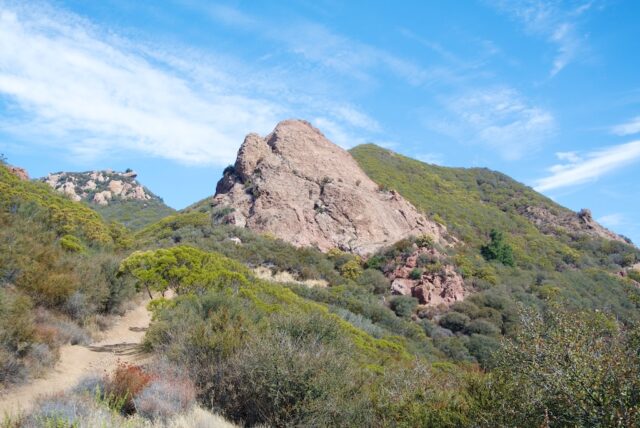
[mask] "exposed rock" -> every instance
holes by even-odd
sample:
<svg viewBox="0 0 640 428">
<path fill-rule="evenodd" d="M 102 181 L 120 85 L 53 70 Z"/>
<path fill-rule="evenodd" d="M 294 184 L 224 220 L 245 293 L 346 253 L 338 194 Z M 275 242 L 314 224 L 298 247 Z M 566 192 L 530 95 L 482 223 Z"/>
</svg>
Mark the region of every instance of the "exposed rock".
<svg viewBox="0 0 640 428">
<path fill-rule="evenodd" d="M 448 306 L 458 301 L 463 300 L 468 293 L 465 287 L 464 280 L 461 275 L 456 272 L 454 266 L 446 263 L 446 258 L 434 248 L 420 247 L 415 246 L 413 253 L 404 257 L 399 255 L 390 271 L 386 271 L 386 276 L 392 281 L 391 290 L 393 294 L 413 296 L 418 299 L 419 303 L 426 306 L 436 306 L 443 305 Z M 421 267 L 420 258 L 426 259 L 427 264 Z"/>
<path fill-rule="evenodd" d="M 121 200 L 150 200 L 154 198 L 159 199 L 136 182 L 137 174 L 133 171 L 118 173 L 110 170 L 92 171 L 79 173 L 65 172 L 50 174 L 42 180 L 56 190 L 67 195 L 75 201 L 84 200 L 102 206 L 108 206 L 112 201 Z"/>
<path fill-rule="evenodd" d="M 565 209 L 559 209 L 554 211 L 545 207 L 537 206 L 528 206 L 520 210 L 520 213 L 526 217 L 536 225 L 542 232 L 547 234 L 566 233 L 572 235 L 586 235 L 592 237 L 601 238 L 629 243 L 625 238 L 609 230 L 598 223 L 593 218 L 590 209 L 583 209 L 576 213 L 570 211 Z"/>
<path fill-rule="evenodd" d="M 10 173 L 16 176 L 20 179 L 28 182 L 29 178 L 28 172 L 24 169 L 19 167 L 8 165 L 7 166 L 7 167 Z"/>
<path fill-rule="evenodd" d="M 410 235 L 427 234 L 440 242 L 445 231 L 442 226 L 429 221 L 397 193 L 384 191 L 363 172 L 348 152 L 330 142 L 322 133 L 307 122 L 298 120 L 289 120 L 279 123 L 273 132 L 265 138 L 249 133 L 240 149 L 234 168 L 228 170 L 218 183 L 214 200 L 214 219 L 221 223 L 228 223 L 260 232 L 268 232 L 297 246 L 314 246 L 324 251 L 336 248 L 365 255 Z"/>
<path fill-rule="evenodd" d="M 241 239 L 237 237 L 230 237 L 224 240 L 232 243 L 236 245 L 241 245 L 242 243 Z"/>
<path fill-rule="evenodd" d="M 108 205 L 109 201 L 110 200 L 111 200 L 112 195 L 110 191 L 103 191 L 95 194 L 92 201 L 97 204 L 100 205 L 104 206 Z"/>
<path fill-rule="evenodd" d="M 117 196 L 121 194 L 124 188 L 124 185 L 122 181 L 118 180 L 113 180 L 109 182 L 108 186 L 109 192 L 110 190 L 112 194 Z"/>
</svg>

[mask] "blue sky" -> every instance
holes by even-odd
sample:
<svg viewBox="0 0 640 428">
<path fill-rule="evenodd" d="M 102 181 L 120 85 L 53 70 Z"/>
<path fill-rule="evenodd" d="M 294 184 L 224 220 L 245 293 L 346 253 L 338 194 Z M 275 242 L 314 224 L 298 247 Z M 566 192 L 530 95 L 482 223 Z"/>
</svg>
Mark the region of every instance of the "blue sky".
<svg viewBox="0 0 640 428">
<path fill-rule="evenodd" d="M 0 0 L 0 150 L 10 162 L 27 168 L 34 177 L 61 170 L 136 169 L 141 181 L 173 207 L 181 208 L 212 193 L 224 167 L 232 162 L 245 134 L 251 132 L 268 133 L 279 120 L 292 117 L 308 119 L 344 148 L 371 141 L 417 159 L 448 166 L 484 166 L 504 172 L 575 210 L 588 206 L 602 223 L 640 243 L 640 2 L 632 0 L 530 1 L 485 0 L 473 1 L 416 1 L 412 2 L 309 0 L 271 2 L 131 1 L 122 0 L 26 2 Z"/>
</svg>

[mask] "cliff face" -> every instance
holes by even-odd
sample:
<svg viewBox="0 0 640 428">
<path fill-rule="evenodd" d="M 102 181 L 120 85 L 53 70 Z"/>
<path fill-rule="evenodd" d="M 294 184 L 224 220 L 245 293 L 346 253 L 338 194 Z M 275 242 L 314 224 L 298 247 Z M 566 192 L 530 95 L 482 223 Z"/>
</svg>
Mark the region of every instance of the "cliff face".
<svg viewBox="0 0 640 428">
<path fill-rule="evenodd" d="M 224 176 L 218 183 L 214 200 L 214 219 L 219 222 L 233 224 L 260 232 L 268 232 L 297 246 L 314 246 L 324 251 L 335 247 L 365 255 L 410 235 L 428 235 L 440 242 L 445 231 L 443 227 L 428 220 L 396 192 L 382 190 L 361 169 L 349 153 L 332 143 L 318 130 L 305 121 L 287 120 L 278 124 L 273 132 L 264 138 L 252 133 L 247 136 L 239 151 L 235 165 L 225 171 Z"/>
</svg>

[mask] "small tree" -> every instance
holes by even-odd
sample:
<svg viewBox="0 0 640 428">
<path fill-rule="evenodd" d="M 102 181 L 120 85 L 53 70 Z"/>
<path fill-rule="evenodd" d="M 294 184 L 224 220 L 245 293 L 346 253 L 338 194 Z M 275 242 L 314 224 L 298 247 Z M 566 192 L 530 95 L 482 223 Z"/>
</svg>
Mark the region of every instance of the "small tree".
<svg viewBox="0 0 640 428">
<path fill-rule="evenodd" d="M 5 164 L 7 163 L 7 157 L 3 154 L 5 153 L 0 153 L 0 164 L 4 165 Z"/>
<path fill-rule="evenodd" d="M 513 250 L 511 246 L 505 242 L 504 235 L 502 232 L 494 229 L 490 233 L 491 242 L 481 248 L 481 253 L 487 261 L 491 261 L 496 260 L 507 266 L 514 266 L 515 264 L 513 254 Z"/>
</svg>

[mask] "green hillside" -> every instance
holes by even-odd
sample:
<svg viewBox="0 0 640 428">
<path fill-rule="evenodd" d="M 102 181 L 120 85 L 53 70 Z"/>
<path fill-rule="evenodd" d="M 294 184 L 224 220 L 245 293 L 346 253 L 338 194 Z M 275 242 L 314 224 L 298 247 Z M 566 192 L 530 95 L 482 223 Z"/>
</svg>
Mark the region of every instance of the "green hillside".
<svg viewBox="0 0 640 428">
<path fill-rule="evenodd" d="M 121 303 L 136 293 L 131 279 L 117 276 L 120 261 L 132 241 L 123 225 L 105 222 L 100 215 L 83 204 L 74 202 L 59 194 L 43 183 L 22 180 L 10 173 L 6 167 L 0 164 L 0 387 L 39 376 L 56 362 L 60 346 L 67 344 L 87 344 L 91 342 L 91 335 L 101 317 L 119 311 Z"/>
</svg>

